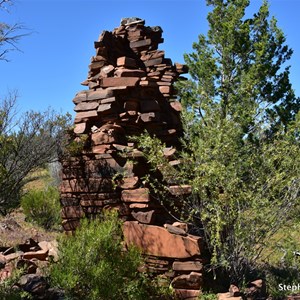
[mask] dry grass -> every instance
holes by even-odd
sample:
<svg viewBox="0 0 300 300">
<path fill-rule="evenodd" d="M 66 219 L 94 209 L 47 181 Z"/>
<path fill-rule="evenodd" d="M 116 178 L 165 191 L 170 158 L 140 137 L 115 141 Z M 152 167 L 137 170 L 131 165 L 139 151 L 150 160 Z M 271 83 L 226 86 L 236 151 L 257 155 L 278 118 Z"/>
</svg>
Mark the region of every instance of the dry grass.
<svg viewBox="0 0 300 300">
<path fill-rule="evenodd" d="M 0 217 L 0 246 L 8 246 L 12 247 L 25 242 L 27 239 L 32 238 L 37 241 L 51 241 L 57 238 L 60 233 L 58 232 L 48 231 L 34 224 L 25 221 L 25 217 L 21 209 L 18 209 L 4 217 Z"/>
<path fill-rule="evenodd" d="M 56 239 L 60 233 L 58 232 L 48 231 L 38 226 L 38 225 L 27 222 L 21 208 L 19 208 L 5 216 L 0 216 L 0 246 L 15 246 L 21 243 L 24 243 L 27 239 L 32 238 L 39 242 L 43 240 L 50 241 Z M 34 189 L 42 190 L 51 183 L 52 179 L 47 169 L 40 169 L 30 174 L 30 178 L 35 179 L 29 182 L 24 188 L 24 191 L 28 191 Z"/>
<path fill-rule="evenodd" d="M 33 181 L 31 181 L 25 185 L 24 190 L 26 191 L 34 189 L 44 189 L 50 182 L 51 184 L 52 179 L 48 170 L 43 168 L 42 170 L 42 168 L 33 172 L 29 175 L 29 179 L 33 179 Z"/>
</svg>

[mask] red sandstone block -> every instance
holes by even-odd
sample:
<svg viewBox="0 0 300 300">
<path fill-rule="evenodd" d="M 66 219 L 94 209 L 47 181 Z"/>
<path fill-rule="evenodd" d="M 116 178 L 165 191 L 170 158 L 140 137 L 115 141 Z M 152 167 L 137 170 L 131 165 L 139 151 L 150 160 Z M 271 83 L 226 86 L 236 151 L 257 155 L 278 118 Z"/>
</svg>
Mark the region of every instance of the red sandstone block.
<svg viewBox="0 0 300 300">
<path fill-rule="evenodd" d="M 139 77 L 110 77 L 106 78 L 102 78 L 100 84 L 103 87 L 110 87 L 125 86 L 129 87 L 130 86 L 136 86 L 136 85 L 140 79 Z"/>
<path fill-rule="evenodd" d="M 183 262 L 175 261 L 172 266 L 172 269 L 175 271 L 180 271 L 178 272 L 187 271 L 194 271 L 198 272 L 202 270 L 203 268 L 203 266 L 201 262 L 199 261 L 185 261 Z"/>
<path fill-rule="evenodd" d="M 149 202 L 150 200 L 149 189 L 147 188 L 138 188 L 140 189 L 130 190 L 123 190 L 121 196 L 122 201 L 127 202 Z"/>
<path fill-rule="evenodd" d="M 107 133 L 108 132 L 99 131 L 101 132 L 92 133 L 91 139 L 93 143 L 93 145 L 98 145 L 109 144 L 116 143 L 117 142 L 116 137 L 112 135 Z M 97 148 L 95 148 L 95 153 L 94 150 L 92 150 L 95 154 L 97 152 Z"/>
<path fill-rule="evenodd" d="M 184 289 L 192 289 L 196 290 L 197 289 L 199 290 L 201 286 L 202 282 L 202 274 L 197 272 L 191 272 L 190 274 L 186 275 L 186 274 L 176 277 L 172 280 L 171 284 L 173 288 Z"/>
<path fill-rule="evenodd" d="M 74 109 L 74 111 L 78 112 L 80 111 L 84 111 L 97 110 L 97 109 L 99 105 L 99 103 L 98 102 L 94 102 L 90 101 L 92 102 L 81 102 L 76 105 Z"/>
<path fill-rule="evenodd" d="M 129 44 L 131 48 L 138 48 L 142 47 L 149 46 L 152 44 L 152 40 L 150 39 L 145 39 L 141 40 L 132 42 L 129 43 L 131 44 Z"/>
<path fill-rule="evenodd" d="M 116 70 L 114 74 L 118 77 L 142 77 L 146 75 L 145 71 L 137 69 L 128 69 L 120 68 Z"/>
<path fill-rule="evenodd" d="M 153 222 L 154 218 L 155 211 L 153 210 L 149 210 L 151 211 L 132 211 L 131 214 L 135 220 L 139 221 L 140 223 L 147 224 L 151 224 Z"/>
<path fill-rule="evenodd" d="M 161 64 L 163 61 L 163 57 L 159 57 L 159 58 L 152 59 L 145 61 L 144 60 L 144 64 L 147 68 L 148 67 Z"/>
<path fill-rule="evenodd" d="M 173 101 L 169 103 L 171 104 L 170 105 L 172 108 L 173 109 L 177 112 L 181 112 L 182 110 L 182 106 L 180 102 L 178 101 Z"/>
<path fill-rule="evenodd" d="M 77 123 L 81 123 L 88 120 L 88 119 L 97 117 L 98 115 L 97 111 L 93 110 L 91 111 L 79 112 L 76 114 L 74 122 Z"/>
<path fill-rule="evenodd" d="M 111 90 L 103 89 L 99 89 L 95 91 L 86 91 L 86 101 L 100 100 L 103 99 L 108 98 L 113 96 L 113 91 Z M 79 96 L 83 97 L 82 95 Z"/>
<path fill-rule="evenodd" d="M 159 91 L 163 94 L 170 94 L 171 90 L 171 87 L 169 86 L 159 86 Z"/>
<path fill-rule="evenodd" d="M 137 222 L 133 221 L 128 221 L 123 223 L 123 229 L 125 240 L 127 245 L 133 244 L 140 248 L 145 254 L 162 257 L 177 258 L 189 258 L 200 254 L 200 248 L 199 244 L 200 238 L 196 238 L 188 236 L 186 237 L 173 234 L 168 232 L 165 228 L 157 226 L 141 224 Z"/>
<path fill-rule="evenodd" d="M 122 66 L 131 68 L 135 68 L 137 67 L 137 63 L 135 59 L 124 56 L 123 57 L 119 57 L 117 60 L 117 66 Z"/>
<path fill-rule="evenodd" d="M 165 51 L 161 50 L 155 50 L 153 51 L 149 51 L 143 55 L 142 54 L 140 59 L 143 61 L 151 60 L 154 59 L 162 57 L 164 57 L 165 53 Z"/>
<path fill-rule="evenodd" d="M 89 178 L 89 180 L 79 179 L 77 179 L 63 180 L 60 188 L 62 193 L 101 193 L 110 192 L 114 189 L 113 188 L 112 182 L 110 178 Z"/>
<path fill-rule="evenodd" d="M 74 132 L 76 134 L 81 134 L 85 133 L 86 129 L 86 123 L 84 122 L 82 123 L 78 123 L 75 125 Z"/>
</svg>

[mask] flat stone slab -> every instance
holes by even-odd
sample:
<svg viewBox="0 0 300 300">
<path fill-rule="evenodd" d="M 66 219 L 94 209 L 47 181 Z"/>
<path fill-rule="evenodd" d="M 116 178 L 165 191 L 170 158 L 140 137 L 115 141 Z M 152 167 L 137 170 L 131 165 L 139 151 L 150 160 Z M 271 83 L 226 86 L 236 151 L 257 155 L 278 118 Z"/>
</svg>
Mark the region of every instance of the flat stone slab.
<svg viewBox="0 0 300 300">
<path fill-rule="evenodd" d="M 133 244 L 142 249 L 145 254 L 162 257 L 177 258 L 189 258 L 200 254 L 200 248 L 199 244 L 200 238 L 192 237 L 188 236 L 186 237 L 169 233 L 165 228 L 157 226 L 151 225 L 140 224 L 135 221 L 125 221 L 123 227 L 125 240 L 128 245 Z"/>
</svg>

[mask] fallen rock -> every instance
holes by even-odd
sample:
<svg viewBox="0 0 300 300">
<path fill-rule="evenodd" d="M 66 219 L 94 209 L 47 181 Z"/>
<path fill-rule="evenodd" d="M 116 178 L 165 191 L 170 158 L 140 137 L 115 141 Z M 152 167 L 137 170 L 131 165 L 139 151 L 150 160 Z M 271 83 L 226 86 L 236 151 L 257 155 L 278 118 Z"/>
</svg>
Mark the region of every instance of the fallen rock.
<svg viewBox="0 0 300 300">
<path fill-rule="evenodd" d="M 47 288 L 47 284 L 44 278 L 44 277 L 34 274 L 29 274 L 21 276 L 21 277 L 19 281 L 20 288 L 21 286 L 23 290 L 28 292 L 32 294 L 41 296 L 41 295 L 45 294 Z"/>
<path fill-rule="evenodd" d="M 24 259 L 30 259 L 28 260 L 35 258 L 39 260 L 42 260 L 43 261 L 47 259 L 48 258 L 48 254 L 49 250 L 40 250 L 38 251 L 33 251 L 27 252 L 22 255 Z"/>
</svg>

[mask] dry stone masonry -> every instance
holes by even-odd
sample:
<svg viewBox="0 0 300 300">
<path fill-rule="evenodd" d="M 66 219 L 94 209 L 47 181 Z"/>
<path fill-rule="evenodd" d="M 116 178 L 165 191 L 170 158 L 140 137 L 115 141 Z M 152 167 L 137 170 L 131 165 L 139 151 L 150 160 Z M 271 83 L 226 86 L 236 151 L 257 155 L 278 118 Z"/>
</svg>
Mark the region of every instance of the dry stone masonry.
<svg viewBox="0 0 300 300">
<path fill-rule="evenodd" d="M 183 74 L 187 72 L 186 66 L 178 63 L 172 64 L 171 60 L 165 57 L 164 51 L 158 49 L 158 45 L 163 42 L 161 27 L 145 27 L 145 21 L 138 18 L 126 18 L 121 21 L 121 25 L 110 32 L 105 30 L 95 43 L 96 54 L 91 59 L 87 80 L 81 83 L 89 89 L 77 93 L 73 100 L 76 112 L 73 142 L 78 146 L 71 156 L 64 158 L 62 175 L 61 196 L 63 227 L 68 234 L 74 231 L 83 217 L 92 217 L 100 213 L 104 209 L 116 209 L 124 222 L 123 228 L 126 244 L 134 244 L 141 248 L 146 257 L 146 269 L 154 275 L 169 278 L 180 299 L 193 299 L 198 296 L 202 281 L 201 238 L 190 234 L 187 224 L 178 222 L 168 213 L 169 209 L 160 204 L 144 177 L 148 175 L 161 179 L 159 172 L 152 171 L 132 138 L 146 132 L 159 138 L 166 146 L 164 153 L 172 165 L 178 163 L 174 156 L 182 130 L 180 116 L 181 106 L 177 99 L 173 83 Z M 178 201 L 178 197 L 190 192 L 190 187 L 177 183 L 169 187 L 168 201 Z"/>
</svg>

